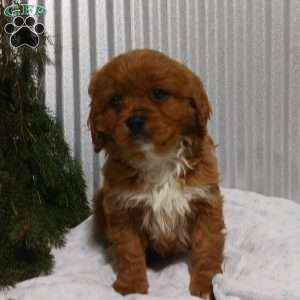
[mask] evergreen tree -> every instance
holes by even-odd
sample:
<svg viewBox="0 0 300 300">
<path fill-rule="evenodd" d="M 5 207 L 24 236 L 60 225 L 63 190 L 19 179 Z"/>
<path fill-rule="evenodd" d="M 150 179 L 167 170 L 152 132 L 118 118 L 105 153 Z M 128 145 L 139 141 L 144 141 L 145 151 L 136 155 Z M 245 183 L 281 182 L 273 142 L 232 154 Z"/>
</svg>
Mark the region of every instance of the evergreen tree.
<svg viewBox="0 0 300 300">
<path fill-rule="evenodd" d="M 69 149 L 63 138 L 62 130 L 55 120 L 49 114 L 39 98 L 40 92 L 40 66 L 46 63 L 45 45 L 46 37 L 42 38 L 38 47 L 33 49 L 25 46 L 15 49 L 10 46 L 8 36 L 4 31 L 5 24 L 11 22 L 11 18 L 5 17 L 3 13 L 4 8 L 3 0 L 0 0 L 0 289 L 14 284 L 19 281 L 50 272 L 54 262 L 51 253 L 51 247 L 64 245 L 64 236 L 69 229 L 84 220 L 89 214 L 85 193 L 85 186 L 80 165 L 71 157 Z"/>
</svg>

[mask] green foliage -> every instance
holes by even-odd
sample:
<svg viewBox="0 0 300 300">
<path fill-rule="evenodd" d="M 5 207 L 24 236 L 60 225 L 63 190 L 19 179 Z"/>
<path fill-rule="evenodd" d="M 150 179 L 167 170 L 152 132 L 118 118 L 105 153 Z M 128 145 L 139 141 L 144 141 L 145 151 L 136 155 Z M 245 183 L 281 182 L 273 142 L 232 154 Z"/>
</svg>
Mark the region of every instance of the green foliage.
<svg viewBox="0 0 300 300">
<path fill-rule="evenodd" d="M 80 165 L 71 157 L 69 149 L 63 138 L 62 130 L 55 120 L 49 114 L 39 99 L 40 91 L 39 83 L 40 69 L 46 62 L 45 47 L 46 39 L 42 40 L 38 48 L 21 47 L 17 49 L 12 49 L 9 44 L 8 38 L 3 28 L 6 23 L 12 21 L 3 15 L 3 2 L 0 0 L 0 271 L 0 289 L 14 284 L 19 281 L 50 272 L 54 263 L 50 248 L 64 245 L 64 236 L 68 229 L 76 225 L 86 218 L 89 213 L 85 193 L 85 186 Z"/>
</svg>

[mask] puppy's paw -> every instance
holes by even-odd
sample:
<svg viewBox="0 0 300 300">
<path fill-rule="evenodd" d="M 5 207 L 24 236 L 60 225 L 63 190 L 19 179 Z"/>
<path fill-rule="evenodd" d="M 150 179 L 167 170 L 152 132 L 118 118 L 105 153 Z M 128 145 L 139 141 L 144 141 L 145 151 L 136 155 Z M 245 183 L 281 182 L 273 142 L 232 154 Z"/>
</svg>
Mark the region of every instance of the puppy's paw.
<svg viewBox="0 0 300 300">
<path fill-rule="evenodd" d="M 209 296 L 211 295 L 207 293 L 205 294 L 201 294 L 201 296 L 200 297 L 204 300 L 212 300 L 211 296 Z"/>
<path fill-rule="evenodd" d="M 211 287 L 209 291 L 204 292 L 199 285 L 191 284 L 190 285 L 190 292 L 192 296 L 200 297 L 201 299 L 206 300 L 215 300 L 212 287 Z"/>
<path fill-rule="evenodd" d="M 148 290 L 148 282 L 146 281 L 134 282 L 130 282 L 118 280 L 117 280 L 113 283 L 113 287 L 115 291 L 124 296 L 130 294 L 138 293 L 141 294 L 147 294 Z"/>
</svg>

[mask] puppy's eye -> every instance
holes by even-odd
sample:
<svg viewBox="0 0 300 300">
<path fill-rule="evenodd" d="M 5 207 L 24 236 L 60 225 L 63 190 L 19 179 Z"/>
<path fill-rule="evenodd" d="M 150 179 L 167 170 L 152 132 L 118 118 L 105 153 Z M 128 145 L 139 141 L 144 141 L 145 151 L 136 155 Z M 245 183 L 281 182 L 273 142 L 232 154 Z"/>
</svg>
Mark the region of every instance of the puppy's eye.
<svg viewBox="0 0 300 300">
<path fill-rule="evenodd" d="M 110 105 L 114 107 L 116 107 L 120 106 L 120 105 L 122 101 L 122 97 L 118 95 L 115 95 L 111 97 L 110 101 Z"/>
<path fill-rule="evenodd" d="M 158 102 L 166 100 L 170 95 L 168 92 L 160 88 L 155 88 L 153 89 L 152 90 L 152 98 L 156 101 Z"/>
</svg>

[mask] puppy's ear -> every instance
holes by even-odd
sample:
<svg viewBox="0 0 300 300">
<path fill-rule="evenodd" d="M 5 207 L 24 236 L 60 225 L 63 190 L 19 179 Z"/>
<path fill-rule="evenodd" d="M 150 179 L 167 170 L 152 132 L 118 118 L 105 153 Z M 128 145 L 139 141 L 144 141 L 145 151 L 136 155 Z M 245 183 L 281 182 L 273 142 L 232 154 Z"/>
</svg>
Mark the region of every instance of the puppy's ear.
<svg viewBox="0 0 300 300">
<path fill-rule="evenodd" d="M 100 118 L 99 116 L 97 117 L 92 106 L 91 107 L 88 119 L 88 127 L 90 128 L 91 132 L 92 141 L 93 143 L 95 152 L 99 152 L 104 148 L 105 144 L 105 139 L 106 141 L 105 135 L 101 130 L 100 122 Z"/>
<path fill-rule="evenodd" d="M 192 96 L 193 105 L 197 112 L 197 118 L 198 124 L 200 128 L 206 128 L 208 120 L 210 119 L 212 112 L 212 110 L 209 102 L 208 97 L 201 81 L 197 76 L 193 74 L 191 82 Z"/>
<path fill-rule="evenodd" d="M 96 72 L 92 74 L 90 83 L 88 88 L 88 92 L 92 100 L 90 106 L 90 111 L 87 124 L 91 131 L 92 142 L 93 142 L 95 152 L 100 152 L 103 148 L 105 144 L 105 136 L 103 132 L 101 132 L 101 122 L 99 114 L 96 114 L 95 109 L 93 106 L 93 100 L 96 88 L 96 77 L 97 73 Z"/>
</svg>

